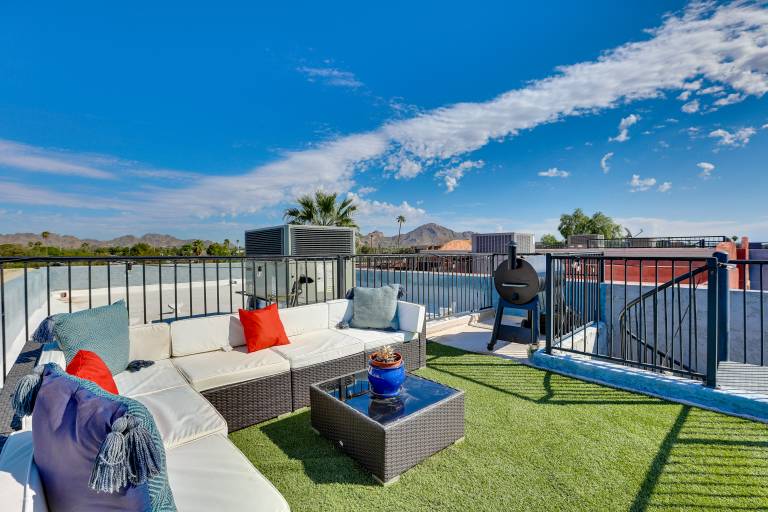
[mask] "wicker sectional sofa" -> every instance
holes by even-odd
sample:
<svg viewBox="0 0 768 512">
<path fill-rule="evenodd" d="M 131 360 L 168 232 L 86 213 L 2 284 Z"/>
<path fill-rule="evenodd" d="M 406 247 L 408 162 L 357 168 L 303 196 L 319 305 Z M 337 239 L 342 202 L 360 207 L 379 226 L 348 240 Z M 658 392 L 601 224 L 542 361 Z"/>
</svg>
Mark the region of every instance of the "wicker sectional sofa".
<svg viewBox="0 0 768 512">
<path fill-rule="evenodd" d="M 367 355 L 385 344 L 395 345 L 403 355 L 410 371 L 425 365 L 425 311 L 423 306 L 398 301 L 398 319 L 400 330 L 375 330 L 344 328 L 351 318 L 353 302 L 344 299 L 281 310 L 279 314 L 291 344 L 248 353 L 238 315 L 226 314 L 130 327 L 130 360 L 154 360 L 153 365 L 135 372 L 125 371 L 113 376 L 120 394 L 139 400 L 152 414 L 165 445 L 170 483 L 179 511 L 216 510 L 222 512 L 241 510 L 280 512 L 290 510 L 283 497 L 228 439 L 228 433 L 309 405 L 310 384 L 365 368 Z M 23 431 L 11 435 L 0 454 L 0 499 L 5 510 L 48 510 L 32 456 L 31 422 L 26 418 Z M 65 364 L 64 354 L 52 345 L 43 348 L 39 363 Z"/>
</svg>

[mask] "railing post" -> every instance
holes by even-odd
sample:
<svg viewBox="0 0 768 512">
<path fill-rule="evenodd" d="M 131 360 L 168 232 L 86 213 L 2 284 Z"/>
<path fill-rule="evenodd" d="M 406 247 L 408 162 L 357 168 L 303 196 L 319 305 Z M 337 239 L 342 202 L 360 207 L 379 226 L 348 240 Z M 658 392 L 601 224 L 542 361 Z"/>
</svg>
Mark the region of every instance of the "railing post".
<svg viewBox="0 0 768 512">
<path fill-rule="evenodd" d="M 718 261 L 715 257 L 707 258 L 707 305 L 707 362 L 706 385 L 713 388 L 717 386 L 718 341 L 718 276 L 717 271 Z"/>
<path fill-rule="evenodd" d="M 342 255 L 338 255 L 337 258 L 337 299 L 345 298 L 347 289 L 346 288 L 346 268 L 345 257 Z"/>
<path fill-rule="evenodd" d="M 729 282 L 728 253 L 718 251 L 714 255 L 717 260 L 718 289 L 718 306 L 717 310 L 718 328 L 718 362 L 729 360 L 730 312 L 730 291 Z"/>
<path fill-rule="evenodd" d="M 546 337 L 545 352 L 550 355 L 552 351 L 552 346 L 554 326 L 553 287 L 553 283 L 554 281 L 552 271 L 552 254 L 547 252 L 546 257 L 546 328 Z"/>
</svg>

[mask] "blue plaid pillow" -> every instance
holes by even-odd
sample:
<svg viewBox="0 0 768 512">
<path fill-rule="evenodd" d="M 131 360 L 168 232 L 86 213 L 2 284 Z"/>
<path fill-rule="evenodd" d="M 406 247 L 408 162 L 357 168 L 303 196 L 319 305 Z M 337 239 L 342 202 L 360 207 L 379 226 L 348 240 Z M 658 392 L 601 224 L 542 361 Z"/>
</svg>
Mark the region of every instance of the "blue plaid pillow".
<svg viewBox="0 0 768 512">
<path fill-rule="evenodd" d="M 127 309 L 124 300 L 120 300 L 111 305 L 71 313 L 54 315 L 47 320 L 53 324 L 51 331 L 55 340 L 64 354 L 68 365 L 80 350 L 86 350 L 96 353 L 105 363 L 113 375 L 125 370 L 129 362 L 129 322 Z"/>
<path fill-rule="evenodd" d="M 397 302 L 400 289 L 399 285 L 388 285 L 376 288 L 354 287 L 353 313 L 350 323 L 352 327 L 359 328 L 384 329 L 399 329 L 397 314 Z"/>
<path fill-rule="evenodd" d="M 49 506 L 53 510 L 113 510 L 167 512 L 176 510 L 168 479 L 163 443 L 153 418 L 145 406 L 132 399 L 108 393 L 92 382 L 69 375 L 54 362 L 36 369 L 38 373 L 24 377 L 27 382 L 21 383 L 14 398 L 18 413 L 27 414 L 33 411 L 34 460 L 38 468 Z"/>
</svg>

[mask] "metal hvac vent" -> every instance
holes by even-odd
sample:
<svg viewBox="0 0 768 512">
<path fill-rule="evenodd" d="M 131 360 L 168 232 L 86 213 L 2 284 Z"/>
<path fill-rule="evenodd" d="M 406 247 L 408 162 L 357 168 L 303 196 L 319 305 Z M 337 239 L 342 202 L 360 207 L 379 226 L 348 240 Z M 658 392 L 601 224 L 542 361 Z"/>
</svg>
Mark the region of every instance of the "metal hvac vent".
<svg viewBox="0 0 768 512">
<path fill-rule="evenodd" d="M 354 248 L 354 234 L 352 230 L 348 229 L 337 229 L 329 228 L 321 229 L 299 226 L 290 226 L 290 232 L 291 254 L 298 256 L 314 256 L 336 254 L 342 254 L 344 255 L 353 254 Z"/>
<path fill-rule="evenodd" d="M 245 231 L 246 256 L 315 256 L 338 255 L 353 255 L 355 246 L 354 230 L 350 228 L 292 225 L 285 225 Z"/>
<path fill-rule="evenodd" d="M 275 227 L 256 230 L 246 231 L 245 238 L 246 254 L 250 256 L 259 255 L 284 255 L 283 236 L 283 227 Z"/>
</svg>

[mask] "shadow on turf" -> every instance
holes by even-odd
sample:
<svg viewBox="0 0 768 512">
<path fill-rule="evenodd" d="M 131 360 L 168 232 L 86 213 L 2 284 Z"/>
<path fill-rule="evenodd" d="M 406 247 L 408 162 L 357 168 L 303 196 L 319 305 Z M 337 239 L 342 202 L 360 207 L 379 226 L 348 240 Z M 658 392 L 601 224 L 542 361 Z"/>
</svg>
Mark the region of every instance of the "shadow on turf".
<svg viewBox="0 0 768 512">
<path fill-rule="evenodd" d="M 510 360 L 472 354 L 450 347 L 433 343 L 428 345 L 428 369 L 469 381 L 488 388 L 520 399 L 537 403 L 555 405 L 587 405 L 591 404 L 636 405 L 669 405 L 665 402 L 643 395 L 626 392 L 603 386 L 591 384 L 568 378 L 562 378 L 553 383 L 553 373 L 535 369 Z M 477 358 L 478 362 L 459 362 L 454 359 L 468 356 Z"/>
<path fill-rule="evenodd" d="M 262 432 L 291 459 L 301 461 L 305 474 L 316 484 L 336 483 L 369 486 L 379 486 L 368 472 L 340 450 L 336 449 L 332 443 L 311 429 L 310 411 L 302 411 L 274 421 L 261 427 Z"/>
<path fill-rule="evenodd" d="M 680 412 L 654 455 L 643 481 L 630 507 L 633 512 L 652 510 L 768 510 L 768 488 L 764 483 L 768 475 L 768 432 L 765 425 L 681 405 Z M 431 343 L 428 347 L 428 366 L 430 370 L 453 376 L 526 401 L 550 405 L 594 404 L 645 405 L 672 405 L 665 401 L 567 378 L 555 378 L 556 374 L 534 369 L 509 360 L 490 358 Z"/>
<path fill-rule="evenodd" d="M 708 412 L 688 406 L 683 406 L 674 423 L 662 442 L 652 462 L 630 509 L 634 512 L 658 509 L 719 510 L 766 510 L 768 506 L 768 490 L 764 484 L 768 474 L 768 436 L 764 425 Z"/>
</svg>

